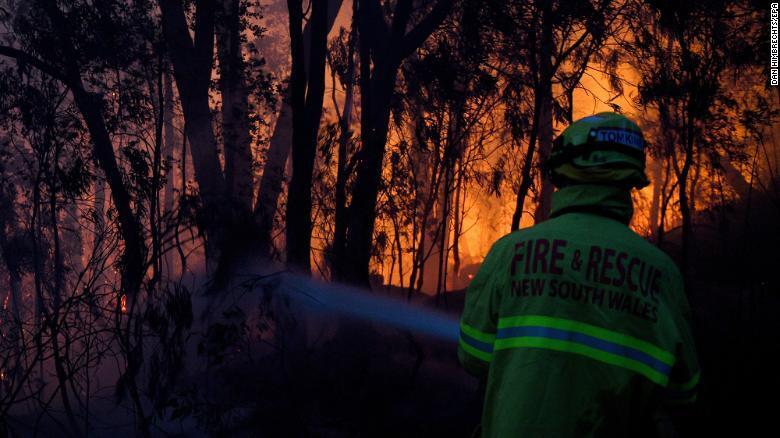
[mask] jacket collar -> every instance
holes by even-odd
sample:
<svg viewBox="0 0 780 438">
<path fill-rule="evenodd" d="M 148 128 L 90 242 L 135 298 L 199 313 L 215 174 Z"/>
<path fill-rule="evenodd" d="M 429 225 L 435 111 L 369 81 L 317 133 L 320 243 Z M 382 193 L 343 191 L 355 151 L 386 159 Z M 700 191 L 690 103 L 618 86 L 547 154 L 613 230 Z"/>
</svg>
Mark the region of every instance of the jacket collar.
<svg viewBox="0 0 780 438">
<path fill-rule="evenodd" d="M 630 189 L 622 187 L 592 184 L 578 184 L 562 188 L 553 193 L 550 218 L 555 217 L 568 213 L 575 212 L 596 214 L 614 219 L 628 225 L 633 214 L 633 206 Z"/>
</svg>

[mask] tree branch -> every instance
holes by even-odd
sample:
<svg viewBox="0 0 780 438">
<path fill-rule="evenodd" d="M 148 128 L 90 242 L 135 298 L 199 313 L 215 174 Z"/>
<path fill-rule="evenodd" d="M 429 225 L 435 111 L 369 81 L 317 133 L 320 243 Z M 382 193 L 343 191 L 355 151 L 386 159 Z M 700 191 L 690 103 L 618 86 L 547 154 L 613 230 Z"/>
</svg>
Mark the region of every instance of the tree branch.
<svg viewBox="0 0 780 438">
<path fill-rule="evenodd" d="M 0 54 L 9 58 L 15 59 L 19 63 L 26 63 L 36 68 L 42 72 L 52 77 L 61 81 L 65 85 L 70 86 L 70 82 L 65 74 L 55 67 L 43 61 L 24 51 L 8 46 L 0 46 Z"/>
<path fill-rule="evenodd" d="M 415 50 L 420 47 L 435 29 L 442 23 L 449 13 L 454 3 L 450 0 L 439 0 L 428 15 L 420 21 L 420 23 L 416 26 L 407 34 L 403 37 L 398 46 L 397 55 L 397 60 L 402 60 L 409 56 Z"/>
<path fill-rule="evenodd" d="M 178 79 L 186 78 L 189 79 L 194 76 L 192 72 L 188 74 L 184 74 L 184 70 L 188 67 L 193 56 L 192 52 L 194 49 L 193 42 L 190 36 L 185 17 L 181 0 L 159 0 L 163 33 L 168 46 L 168 52 L 175 67 L 179 66 Z M 178 73 L 174 68 L 174 74 Z"/>
</svg>

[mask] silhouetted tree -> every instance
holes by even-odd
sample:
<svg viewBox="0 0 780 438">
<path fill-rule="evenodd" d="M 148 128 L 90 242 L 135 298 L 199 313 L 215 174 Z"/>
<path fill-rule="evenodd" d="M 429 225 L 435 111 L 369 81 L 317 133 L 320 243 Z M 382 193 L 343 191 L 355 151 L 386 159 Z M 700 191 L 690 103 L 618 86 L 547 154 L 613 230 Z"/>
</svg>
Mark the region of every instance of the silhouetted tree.
<svg viewBox="0 0 780 438">
<path fill-rule="evenodd" d="M 303 12 L 301 0 L 288 0 L 291 48 L 293 62 L 290 81 L 291 93 L 291 106 L 293 118 L 292 129 L 292 141 L 293 172 L 288 192 L 286 223 L 287 249 L 287 265 L 310 273 L 312 189 L 312 174 L 317 148 L 317 143 L 325 86 L 325 66 L 327 46 L 327 22 L 328 0 L 313 1 L 309 24 L 311 22 L 308 69 L 304 61 Z"/>
<path fill-rule="evenodd" d="M 369 281 L 369 266 L 376 213 L 377 197 L 380 185 L 382 164 L 387 141 L 388 125 L 398 69 L 403 61 L 414 51 L 418 49 L 447 16 L 452 6 L 451 1 L 438 1 L 429 11 L 425 11 L 417 24 L 407 31 L 415 9 L 412 0 L 399 0 L 392 11 L 391 21 L 388 25 L 380 0 L 370 0 L 359 4 L 358 15 L 359 52 L 360 58 L 361 138 L 360 156 L 356 168 L 356 177 L 352 187 L 347 226 L 337 228 L 345 230 L 344 248 L 334 248 L 335 258 L 338 262 L 336 278 L 367 285 Z"/>
</svg>

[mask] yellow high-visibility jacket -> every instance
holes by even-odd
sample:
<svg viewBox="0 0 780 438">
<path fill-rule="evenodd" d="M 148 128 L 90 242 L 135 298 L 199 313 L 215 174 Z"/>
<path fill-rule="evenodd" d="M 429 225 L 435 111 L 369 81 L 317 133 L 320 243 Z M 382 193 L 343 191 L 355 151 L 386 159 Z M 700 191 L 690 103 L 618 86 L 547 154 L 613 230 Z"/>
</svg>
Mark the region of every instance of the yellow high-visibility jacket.
<svg viewBox="0 0 780 438">
<path fill-rule="evenodd" d="M 504 437 L 640 436 L 649 433 L 647 421 L 658 403 L 690 403 L 695 400 L 700 373 L 689 322 L 690 312 L 681 275 L 670 258 L 626 227 L 633 212 L 630 193 L 622 188 L 593 185 L 580 185 L 563 188 L 554 193 L 551 220 L 508 234 L 494 244 L 467 291 L 457 356 L 468 372 L 487 379 L 482 424 L 482 436 Z"/>
</svg>

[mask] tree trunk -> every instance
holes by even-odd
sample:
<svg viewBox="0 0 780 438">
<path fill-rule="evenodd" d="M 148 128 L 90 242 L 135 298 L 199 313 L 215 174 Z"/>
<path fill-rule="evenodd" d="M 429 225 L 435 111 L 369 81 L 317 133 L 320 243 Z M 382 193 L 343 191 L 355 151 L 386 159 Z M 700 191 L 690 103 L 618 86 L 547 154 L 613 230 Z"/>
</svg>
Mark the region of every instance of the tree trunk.
<svg viewBox="0 0 780 438">
<path fill-rule="evenodd" d="M 688 264 L 692 227 L 692 222 L 689 199 L 688 198 L 688 177 L 693 161 L 693 152 L 694 143 L 693 134 L 694 130 L 693 123 L 693 118 L 690 114 L 686 116 L 685 131 L 685 156 L 682 168 L 678 176 L 678 193 L 682 218 L 682 257 L 681 270 L 683 277 L 687 279 L 689 263 Z"/>
<path fill-rule="evenodd" d="M 290 12 L 290 32 L 293 61 L 291 80 L 293 120 L 293 172 L 288 194 L 286 222 L 287 254 L 287 265 L 308 274 L 311 270 L 310 259 L 311 219 L 311 197 L 312 175 L 317 148 L 317 139 L 324 95 L 327 34 L 327 0 L 314 1 L 310 20 L 311 30 L 309 69 L 305 70 L 302 27 L 303 15 L 301 0 L 288 0 L 288 8 Z"/>
<path fill-rule="evenodd" d="M 177 133 L 175 124 L 174 105 L 173 86 L 170 72 L 166 70 L 163 77 L 164 83 L 164 101 L 163 106 L 164 116 L 164 140 L 163 155 L 171 166 L 166 175 L 166 184 L 164 190 L 163 209 L 164 213 L 170 213 L 174 207 L 174 193 L 176 177 L 176 165 L 177 153 L 176 149 Z"/>
<path fill-rule="evenodd" d="M 144 240 L 142 236 L 140 224 L 131 207 L 131 196 L 126 186 L 116 161 L 112 143 L 101 113 L 102 103 L 91 97 L 84 89 L 80 78 L 74 78 L 71 90 L 75 101 L 89 130 L 93 146 L 93 153 L 104 173 L 116 208 L 122 237 L 125 247 L 123 258 L 122 290 L 128 296 L 128 300 L 134 299 L 139 291 L 144 273 L 143 269 L 145 256 Z"/>
<path fill-rule="evenodd" d="M 659 220 L 659 212 L 663 187 L 662 186 L 662 170 L 660 161 L 654 158 L 653 158 L 648 160 L 651 173 L 651 179 L 653 187 L 652 197 L 649 215 L 648 226 L 648 235 L 654 240 L 656 240 L 658 236 Z"/>
<path fill-rule="evenodd" d="M 542 35 L 540 49 L 540 81 L 535 92 L 540 94 L 539 140 L 538 163 L 543 163 L 548 159 L 552 149 L 553 113 L 552 79 L 553 69 L 552 63 L 553 43 L 553 24 L 552 1 L 542 1 Z M 547 219 L 550 213 L 553 188 L 551 181 L 543 172 L 540 177 L 541 183 L 538 203 L 534 214 L 535 224 Z"/>
<path fill-rule="evenodd" d="M 292 109 L 290 104 L 291 92 L 289 88 L 282 100 L 281 107 L 270 141 L 267 157 L 260 180 L 258 196 L 254 211 L 255 220 L 257 224 L 259 236 L 258 251 L 262 256 L 267 256 L 270 252 L 272 241 L 273 223 L 282 189 L 287 161 L 292 145 Z M 328 4 L 326 34 L 331 30 L 343 0 L 330 0 Z M 308 71 L 308 61 L 309 43 L 311 31 L 308 21 L 303 31 L 304 71 Z"/>
<path fill-rule="evenodd" d="M 532 184 L 532 177 L 531 173 L 538 140 L 539 132 L 541 104 L 542 96 L 538 91 L 541 87 L 540 71 L 537 47 L 537 33 L 536 29 L 529 29 L 530 63 L 531 76 L 535 82 L 534 98 L 533 117 L 530 136 L 520 176 L 520 185 L 517 192 L 515 209 L 510 226 L 510 231 L 514 231 L 519 229 L 522 216 L 524 212 L 525 199 Z"/>
<path fill-rule="evenodd" d="M 701 148 L 696 148 L 696 155 L 692 160 L 692 164 L 693 175 L 690 181 L 689 188 L 689 204 L 692 220 L 694 219 L 697 209 L 697 194 L 701 177 L 702 161 L 701 163 L 702 157 Z"/>
<path fill-rule="evenodd" d="M 414 111 L 412 115 L 410 138 L 412 143 L 409 153 L 414 169 L 414 191 L 413 240 L 411 251 L 412 255 L 412 267 L 410 275 L 407 297 L 410 300 L 415 290 L 419 290 L 422 286 L 422 280 L 418 281 L 418 273 L 421 280 L 425 273 L 425 259 L 430 247 L 429 238 L 431 234 L 428 228 L 428 220 L 433 208 L 433 196 L 436 191 L 439 160 L 433 160 L 433 154 L 423 142 L 424 124 L 421 111 Z M 419 106 L 421 102 L 414 102 Z M 422 211 L 419 210 L 422 202 Z"/>
<path fill-rule="evenodd" d="M 7 270 L 11 297 L 10 297 L 12 313 L 14 319 L 14 323 L 18 325 L 20 331 L 11 333 L 14 339 L 21 341 L 24 335 L 24 328 L 22 322 L 22 273 L 21 256 L 18 249 L 11 243 L 15 241 L 14 224 L 16 217 L 13 207 L 13 201 L 5 189 L 5 187 L 0 187 L 0 249 Z M 0 172 L 4 166 L 0 163 Z"/>
<path fill-rule="evenodd" d="M 226 194 L 233 207 L 242 211 L 249 212 L 252 206 L 253 188 L 252 159 L 250 131 L 248 112 L 248 90 L 245 81 L 241 44 L 241 21 L 239 0 L 222 0 L 222 7 L 217 36 L 218 43 L 217 47 L 220 66 L 220 88 L 222 100 L 222 132 L 224 144 Z"/>
<path fill-rule="evenodd" d="M 441 212 L 439 244 L 439 250 L 436 273 L 436 304 L 438 305 L 442 294 L 446 292 L 446 272 L 448 268 L 448 253 L 450 229 L 450 222 L 451 212 L 450 203 L 452 196 L 452 188 L 453 168 L 452 157 L 446 157 L 451 151 L 445 152 L 445 167 L 444 184 L 442 188 L 440 201 L 441 207 Z"/>
<path fill-rule="evenodd" d="M 94 206 L 95 232 L 92 237 L 91 246 L 92 253 L 97 253 L 100 240 L 97 234 L 103 231 L 105 226 L 106 194 L 106 184 L 105 179 L 101 173 L 98 163 L 94 163 L 93 168 L 95 179 L 93 190 L 94 202 Z"/>
<path fill-rule="evenodd" d="M 511 227 L 510 231 L 514 231 L 519 229 L 520 224 L 524 208 L 524 202 L 530 188 L 532 181 L 531 171 L 537 140 L 537 135 L 539 123 L 540 96 L 535 96 L 534 115 L 529 143 L 521 173 L 521 179 L 516 198 L 516 204 L 511 223 Z"/>
<path fill-rule="evenodd" d="M 176 170 L 177 152 L 176 148 L 177 136 L 174 114 L 174 100 L 171 73 L 166 69 L 163 76 L 164 84 L 164 101 L 163 106 L 164 128 L 164 141 L 163 154 L 168 162 L 170 163 L 170 167 L 166 175 L 166 181 L 164 191 L 164 202 L 163 207 L 164 217 L 169 218 L 174 208 L 174 191 L 177 173 Z M 171 247 L 164 256 L 167 274 L 172 279 L 175 275 L 175 270 L 174 255 Z"/>
<path fill-rule="evenodd" d="M 343 277 L 343 273 L 339 272 L 340 266 L 338 262 L 344 255 L 346 236 L 346 224 L 348 216 L 346 191 L 348 174 L 348 147 L 352 137 L 351 123 L 354 100 L 355 56 L 357 37 L 357 12 L 358 0 L 353 0 L 353 15 L 352 26 L 348 42 L 349 46 L 347 71 L 344 85 L 346 88 L 344 105 L 339 122 L 340 130 L 338 152 L 337 177 L 335 191 L 335 201 L 334 234 L 332 246 L 331 269 L 331 275 L 334 279 Z M 334 106 L 337 104 L 334 97 Z"/>
<path fill-rule="evenodd" d="M 463 226 L 463 222 L 465 214 L 465 207 L 466 189 L 464 186 L 464 175 L 466 171 L 463 167 L 463 158 L 459 157 L 460 164 L 457 176 L 454 207 L 453 243 L 452 247 L 453 255 L 453 272 L 456 279 L 459 278 L 461 265 L 461 252 L 460 245 Z"/>
<path fill-rule="evenodd" d="M 209 100 L 209 92 L 214 44 L 214 5 L 212 1 L 204 0 L 196 1 L 196 11 L 194 41 L 191 37 L 181 0 L 159 0 L 163 29 L 173 67 L 174 76 L 181 102 L 185 122 L 184 131 L 189 140 L 195 175 L 204 209 L 204 226 L 207 236 L 212 237 L 208 251 L 215 255 L 214 251 L 219 243 L 220 204 L 225 193 L 225 183 L 217 151 L 217 145 L 212 124 L 212 115 Z"/>
<path fill-rule="evenodd" d="M 162 239 L 160 189 L 162 174 L 162 158 L 164 143 L 165 107 L 164 67 L 162 56 L 159 56 L 155 85 L 149 84 L 151 99 L 157 103 L 156 107 L 157 111 L 155 123 L 154 145 L 152 153 L 152 185 L 155 189 L 151 194 L 149 201 L 149 219 L 151 243 L 151 264 L 153 269 L 151 281 L 149 283 L 149 289 L 154 290 L 159 283 L 162 275 Z"/>
<path fill-rule="evenodd" d="M 362 113 L 361 134 L 364 156 L 353 187 L 349 216 L 344 269 L 348 281 L 365 286 L 369 286 L 369 267 L 376 209 L 376 204 L 379 187 L 390 113 L 389 105 L 395 77 L 395 69 L 381 66 L 376 66 L 372 83 L 368 85 L 368 78 L 361 78 Z M 365 64 L 364 58 L 361 58 L 361 65 Z M 392 70 L 392 79 L 388 77 Z"/>
<path fill-rule="evenodd" d="M 352 192 L 352 202 L 349 209 L 346 249 L 342 267 L 347 281 L 369 287 L 369 269 L 377 201 L 381 180 L 382 166 L 387 138 L 391 99 L 393 95 L 397 71 L 403 60 L 424 43 L 425 39 L 444 21 L 452 6 L 452 2 L 442 0 L 437 2 L 426 16 L 411 31 L 405 32 L 412 9 L 412 0 L 398 1 L 395 6 L 391 26 L 387 26 L 379 0 L 360 2 L 359 23 L 361 70 L 361 125 L 362 155 Z"/>
</svg>

